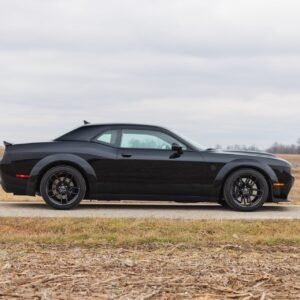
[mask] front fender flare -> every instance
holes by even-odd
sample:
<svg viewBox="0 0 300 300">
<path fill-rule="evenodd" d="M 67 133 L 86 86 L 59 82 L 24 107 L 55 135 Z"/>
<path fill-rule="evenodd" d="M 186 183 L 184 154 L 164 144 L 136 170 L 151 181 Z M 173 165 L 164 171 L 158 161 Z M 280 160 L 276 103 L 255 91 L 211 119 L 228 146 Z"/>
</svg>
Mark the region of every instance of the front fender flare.
<svg viewBox="0 0 300 300">
<path fill-rule="evenodd" d="M 217 175 L 214 182 L 214 188 L 219 196 L 222 191 L 222 190 L 225 180 L 229 174 L 233 172 L 238 169 L 245 168 L 251 168 L 255 169 L 259 171 L 266 176 L 267 176 L 268 182 L 270 185 L 274 182 L 278 182 L 278 178 L 277 176 L 271 167 L 266 164 L 265 163 L 254 160 L 248 159 L 247 160 L 243 159 L 239 159 L 228 163 L 221 168 L 221 169 Z M 272 192 L 272 188 L 270 188 L 271 197 L 273 197 Z"/>
<path fill-rule="evenodd" d="M 85 160 L 79 156 L 72 154 L 55 154 L 47 156 L 39 161 L 33 168 L 30 173 L 30 177 L 27 184 L 27 195 L 35 195 L 37 189 L 37 185 L 41 174 L 43 174 L 47 169 L 53 165 L 66 164 L 76 167 L 82 172 L 87 181 L 87 186 L 88 184 L 90 191 L 97 182 L 97 176 L 94 170 L 90 164 Z"/>
</svg>

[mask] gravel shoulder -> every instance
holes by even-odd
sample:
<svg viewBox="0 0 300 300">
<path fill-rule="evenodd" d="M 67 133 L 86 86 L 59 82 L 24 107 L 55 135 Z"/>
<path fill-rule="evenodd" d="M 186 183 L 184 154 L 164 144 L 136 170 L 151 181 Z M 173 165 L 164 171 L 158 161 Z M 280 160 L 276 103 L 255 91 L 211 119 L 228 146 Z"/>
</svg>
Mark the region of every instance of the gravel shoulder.
<svg viewBox="0 0 300 300">
<path fill-rule="evenodd" d="M 282 219 L 300 219 L 300 205 L 280 205 L 268 204 L 258 211 L 245 213 L 233 211 L 216 204 L 209 204 L 205 203 L 195 204 L 182 204 L 164 203 L 160 202 L 156 203 L 129 203 L 85 202 L 75 209 L 68 211 L 61 211 L 53 210 L 44 203 L 32 202 L 0 202 L 0 217 L 81 217 L 110 218 L 160 218 L 205 220 L 206 219 L 234 220 L 235 219 L 255 220 Z"/>
</svg>

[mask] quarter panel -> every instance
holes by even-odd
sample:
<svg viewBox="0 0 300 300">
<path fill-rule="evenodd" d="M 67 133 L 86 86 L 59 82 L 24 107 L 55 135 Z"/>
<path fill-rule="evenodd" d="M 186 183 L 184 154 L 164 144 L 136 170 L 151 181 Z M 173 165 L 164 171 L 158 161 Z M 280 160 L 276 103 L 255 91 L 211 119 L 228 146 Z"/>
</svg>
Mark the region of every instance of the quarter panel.
<svg viewBox="0 0 300 300">
<path fill-rule="evenodd" d="M 97 167 L 97 162 L 102 161 L 101 168 L 100 168 L 104 174 L 107 167 L 106 160 L 114 160 L 116 157 L 115 149 L 91 142 L 51 142 L 47 143 L 41 143 L 18 145 L 10 147 L 8 158 L 2 166 L 5 178 L 9 178 L 10 192 L 18 191 L 18 194 L 23 194 L 34 195 L 38 189 L 37 185 L 40 179 L 41 174 L 52 166 L 66 163 L 78 167 L 80 171 L 82 171 L 88 182 L 90 192 L 95 194 L 97 191 L 97 183 L 98 175 L 95 167 Z M 18 173 L 22 173 L 30 175 L 29 180 L 22 180 L 20 185 L 15 185 L 15 175 Z M 22 186 L 22 191 L 18 188 Z"/>
</svg>

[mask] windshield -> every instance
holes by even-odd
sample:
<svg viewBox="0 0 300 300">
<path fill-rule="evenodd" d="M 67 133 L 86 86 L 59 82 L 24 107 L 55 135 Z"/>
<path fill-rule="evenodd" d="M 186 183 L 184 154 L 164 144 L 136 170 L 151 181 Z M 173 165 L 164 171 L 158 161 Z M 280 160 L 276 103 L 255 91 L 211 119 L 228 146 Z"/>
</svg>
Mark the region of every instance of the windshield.
<svg viewBox="0 0 300 300">
<path fill-rule="evenodd" d="M 180 134 L 180 138 L 181 137 L 190 144 L 197 149 L 201 151 L 208 149 L 210 147 L 207 147 L 190 138 L 185 136 L 185 135 Z"/>
</svg>

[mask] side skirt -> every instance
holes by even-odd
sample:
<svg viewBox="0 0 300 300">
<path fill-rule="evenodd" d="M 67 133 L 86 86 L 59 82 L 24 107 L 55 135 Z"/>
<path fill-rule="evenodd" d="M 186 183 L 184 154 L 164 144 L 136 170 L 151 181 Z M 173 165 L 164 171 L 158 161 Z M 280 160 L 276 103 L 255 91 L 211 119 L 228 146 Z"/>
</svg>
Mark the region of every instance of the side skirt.
<svg viewBox="0 0 300 300">
<path fill-rule="evenodd" d="M 143 194 L 139 195 L 121 194 L 103 194 L 95 196 L 91 195 L 87 198 L 84 199 L 91 200 L 139 200 L 144 201 L 142 200 L 161 201 L 167 201 L 186 202 L 216 202 L 219 200 L 216 198 L 209 197 L 193 196 L 189 196 L 167 195 L 155 195 Z"/>
</svg>

